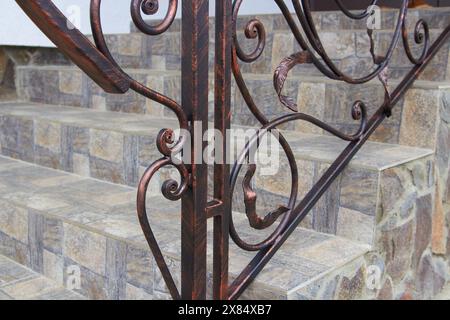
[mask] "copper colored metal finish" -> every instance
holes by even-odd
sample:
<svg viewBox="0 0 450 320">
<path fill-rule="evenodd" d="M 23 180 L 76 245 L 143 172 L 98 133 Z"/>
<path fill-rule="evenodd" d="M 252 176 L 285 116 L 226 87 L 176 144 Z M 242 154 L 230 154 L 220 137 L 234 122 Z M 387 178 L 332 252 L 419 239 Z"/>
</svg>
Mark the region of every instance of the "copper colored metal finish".
<svg viewBox="0 0 450 320">
<path fill-rule="evenodd" d="M 387 52 L 377 53 L 373 41 L 374 30 L 368 30 L 374 67 L 361 77 L 354 78 L 339 69 L 325 50 L 314 23 L 309 0 L 291 0 L 297 19 L 288 11 L 287 0 L 272 0 L 278 5 L 300 48 L 300 52 L 288 52 L 274 72 L 274 91 L 282 104 L 293 113 L 269 120 L 254 100 L 241 73 L 241 63 L 254 63 L 264 54 L 267 34 L 263 24 L 259 19 L 250 19 L 243 31 L 246 38 L 255 42 L 253 49 L 247 52 L 240 45 L 238 39 L 237 21 L 243 0 L 216 0 L 214 78 L 215 129 L 221 132 L 224 138 L 216 148 L 223 155 L 227 154 L 228 142 L 227 131 L 231 126 L 231 96 L 232 74 L 248 108 L 262 126 L 246 145 L 233 167 L 221 161 L 214 165 L 214 199 L 207 199 L 207 167 L 203 160 L 186 163 L 174 160 L 177 155 L 181 156 L 189 144 L 192 161 L 199 154 L 203 155 L 204 143 L 197 144 L 197 136 L 204 134 L 208 124 L 209 0 L 170 0 L 165 18 L 155 26 L 144 20 L 144 15 L 153 15 L 161 9 L 157 0 L 130 0 L 130 14 L 138 30 L 150 36 L 161 35 L 171 27 L 181 2 L 182 26 L 182 105 L 135 80 L 121 68 L 110 52 L 103 33 L 101 19 L 101 0 L 91 0 L 91 23 L 94 40 L 93 44 L 75 28 L 67 28 L 67 20 L 50 0 L 15 0 L 47 36 L 84 71 L 107 92 L 120 93 L 132 90 L 165 106 L 176 114 L 180 127 L 191 134 L 175 137 L 173 129 L 162 129 L 156 140 L 158 149 L 162 157 L 148 168 L 139 183 L 137 199 L 137 214 L 146 239 L 173 299 L 205 299 L 207 290 L 206 250 L 207 246 L 207 219 L 214 219 L 212 293 L 214 299 L 237 299 L 261 271 L 382 122 L 391 115 L 392 109 L 420 75 L 450 36 L 449 25 L 432 44 L 427 22 L 423 20 L 417 22 L 413 32 L 414 42 L 423 47 L 419 55 L 414 54 L 410 46 L 407 27 L 407 11 L 411 1 L 401 0 L 396 26 Z M 295 100 L 282 92 L 291 70 L 299 64 L 312 64 L 324 75 L 332 80 L 360 85 L 378 77 L 385 90 L 385 101 L 369 119 L 364 101 L 356 101 L 349 109 L 352 118 L 360 124 L 355 134 L 347 134 L 309 115 L 299 112 Z M 299 172 L 294 154 L 288 142 L 278 131 L 280 126 L 295 121 L 308 122 L 345 141 L 349 144 L 301 201 L 297 201 L 299 186 Z M 151 210 L 147 209 L 145 200 L 150 181 L 159 170 L 169 166 L 175 168 L 180 176 L 180 181 L 170 180 L 163 183 L 161 193 L 168 200 L 182 202 L 181 223 L 181 289 L 177 287 L 150 225 Z M 291 169 L 290 196 L 286 204 L 280 204 L 267 214 L 257 213 L 256 202 L 258 196 L 251 185 L 257 170 L 256 164 L 245 165 L 246 160 L 252 159 L 264 135 L 273 135 L 281 146 Z M 241 190 L 244 195 L 245 210 L 250 226 L 257 230 L 263 230 L 279 222 L 270 236 L 258 243 L 249 243 L 240 237 L 233 220 L 232 209 L 233 193 Z M 395 49 L 401 42 L 412 65 L 411 71 L 391 93 L 388 86 L 388 68 Z M 229 286 L 228 280 L 229 237 L 243 250 L 256 252 L 255 257 Z M 365 19 L 371 14 L 368 10 L 357 13 L 346 8 L 341 0 L 334 2 L 348 18 L 358 20 Z M 242 188 L 236 188 L 239 175 L 244 167 L 248 168 L 242 182 Z M 193 122 L 203 124 L 198 131 Z"/>
</svg>

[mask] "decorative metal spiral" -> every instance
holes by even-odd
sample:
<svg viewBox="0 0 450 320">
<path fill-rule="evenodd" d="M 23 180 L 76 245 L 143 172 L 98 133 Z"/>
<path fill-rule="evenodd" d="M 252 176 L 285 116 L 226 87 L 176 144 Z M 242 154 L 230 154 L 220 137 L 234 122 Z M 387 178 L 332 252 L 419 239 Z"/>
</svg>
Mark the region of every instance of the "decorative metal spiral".
<svg viewBox="0 0 450 320">
<path fill-rule="evenodd" d="M 424 61 L 427 56 L 430 46 L 430 37 L 428 24 L 422 18 L 416 23 L 414 31 L 414 39 L 415 43 L 419 45 L 423 45 L 422 51 L 419 58 L 414 57 L 408 39 L 408 33 L 406 23 L 406 18 L 403 22 L 402 30 L 402 34 L 405 51 L 411 63 L 416 64 L 420 64 Z"/>
<path fill-rule="evenodd" d="M 153 15 L 157 13 L 159 9 L 159 0 L 132 0 L 131 5 L 131 15 L 134 23 L 139 30 L 144 33 L 148 35 L 158 35 L 163 33 L 169 29 L 173 22 L 176 16 L 178 5 L 178 0 L 169 0 L 169 7 L 167 13 L 165 17 L 159 24 L 155 25 L 150 25 L 143 19 L 142 14 L 143 13 L 147 15 Z"/>
<path fill-rule="evenodd" d="M 274 129 L 284 124 L 295 121 L 304 121 L 313 124 L 334 135 L 346 141 L 356 141 L 364 134 L 367 124 L 367 112 L 366 107 L 363 102 L 358 101 L 351 107 L 351 114 L 353 119 L 361 121 L 358 131 L 354 134 L 350 135 L 344 134 L 314 117 L 303 113 L 296 113 L 283 116 L 272 121 L 263 126 L 250 140 L 239 156 L 233 167 L 230 180 L 231 190 L 232 195 L 234 192 L 239 174 L 246 160 L 255 158 L 253 153 L 258 149 L 261 139 L 268 134 Z M 282 221 L 271 235 L 262 242 L 254 244 L 249 244 L 240 237 L 234 225 L 232 215 L 230 221 L 230 234 L 234 242 L 241 248 L 248 251 L 258 251 L 271 245 L 284 230 L 285 222 L 291 218 L 290 213 L 295 206 L 297 193 L 298 181 L 297 174 L 291 184 L 291 196 L 286 206 L 281 206 L 276 210 L 268 214 L 262 219 L 254 212 L 247 212 L 247 216 L 254 219 L 249 219 L 251 225 L 255 223 L 255 217 L 260 219 L 256 222 L 263 222 L 262 228 L 256 227 L 256 229 L 264 229 L 272 225 L 279 216 L 284 215 Z M 251 163 L 243 183 L 244 190 L 252 192 L 249 188 L 250 180 L 249 178 L 253 177 L 255 170 L 255 165 Z M 295 160 L 285 149 L 291 171 L 296 170 Z M 293 191 L 296 191 L 294 196 L 292 196 Z M 246 205 L 248 211 L 248 202 Z M 257 200 L 253 197 L 253 201 Z"/>
<path fill-rule="evenodd" d="M 351 135 L 345 134 L 317 119 L 302 113 L 297 113 L 285 116 L 269 121 L 260 110 L 253 99 L 243 77 L 240 69 L 239 60 L 245 63 L 255 62 L 262 54 L 265 48 L 266 36 L 265 28 L 261 21 L 252 18 L 246 25 L 243 33 L 247 39 L 257 39 L 255 50 L 249 53 L 243 51 L 239 43 L 237 35 L 237 22 L 239 11 L 243 0 L 235 0 L 233 4 L 233 36 L 232 69 L 238 86 L 249 109 L 263 126 L 247 145 L 233 167 L 231 177 L 231 189 L 233 194 L 237 180 L 245 160 L 252 156 L 249 152 L 258 148 L 260 139 L 268 133 L 273 134 L 278 140 L 286 155 L 291 171 L 291 191 L 287 206 L 281 206 L 261 218 L 256 212 L 256 194 L 249 184 L 255 173 L 256 165 L 250 164 L 244 179 L 243 184 L 246 212 L 250 224 L 253 228 L 261 230 L 273 225 L 278 218 L 283 217 L 271 235 L 261 242 L 251 244 L 243 240 L 239 235 L 234 225 L 233 219 L 231 216 L 230 235 L 234 242 L 241 248 L 248 251 L 259 251 L 271 245 L 284 230 L 291 218 L 291 211 L 296 204 L 299 180 L 297 164 L 291 148 L 285 139 L 276 129 L 281 125 L 289 122 L 302 120 L 313 124 L 346 141 L 354 141 L 359 139 L 365 132 L 367 124 L 367 111 L 363 102 L 358 101 L 352 106 L 351 111 L 353 119 L 360 120 L 360 126 L 357 132 Z M 304 50 L 284 59 L 274 73 L 274 86 L 282 104 L 296 113 L 298 109 L 293 99 L 282 94 L 282 90 L 290 70 L 297 65 L 307 63 L 320 63 L 310 51 Z"/>
</svg>

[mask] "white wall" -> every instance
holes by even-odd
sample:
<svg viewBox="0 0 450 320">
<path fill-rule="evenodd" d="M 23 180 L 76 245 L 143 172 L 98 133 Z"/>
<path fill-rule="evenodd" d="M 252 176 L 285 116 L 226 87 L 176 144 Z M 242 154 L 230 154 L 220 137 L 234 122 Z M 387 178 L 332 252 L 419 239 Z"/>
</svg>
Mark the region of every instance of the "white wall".
<svg viewBox="0 0 450 320">
<path fill-rule="evenodd" d="M 14 0 L 0 0 L 0 45 L 48 46 L 53 46 L 51 42 L 40 32 L 18 6 Z M 102 11 L 103 25 L 105 33 L 128 33 L 131 20 L 129 10 L 130 0 L 103 0 Z M 80 29 L 85 33 L 90 33 L 89 10 L 89 0 L 52 0 L 67 16 L 70 16 L 75 5 L 79 8 L 80 16 Z M 273 0 L 244 0 L 241 10 L 241 14 L 256 14 L 273 13 L 279 11 Z M 155 15 L 150 17 L 157 19 L 165 16 L 168 0 L 160 0 L 160 11 Z M 211 15 L 214 15 L 214 0 L 210 0 L 211 8 Z M 178 14 L 182 11 L 179 7 Z"/>
</svg>

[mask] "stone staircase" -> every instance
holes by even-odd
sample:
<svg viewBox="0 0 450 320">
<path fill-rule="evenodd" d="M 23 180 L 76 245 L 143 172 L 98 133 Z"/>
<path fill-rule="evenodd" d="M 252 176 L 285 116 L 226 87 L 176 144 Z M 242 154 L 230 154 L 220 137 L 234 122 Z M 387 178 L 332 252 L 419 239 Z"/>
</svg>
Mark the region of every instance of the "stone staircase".
<svg viewBox="0 0 450 320">
<path fill-rule="evenodd" d="M 145 168 L 160 157 L 154 139 L 161 128 L 177 128 L 176 119 L 161 106 L 136 94 L 107 95 L 66 59 L 52 49 L 35 50 L 8 48 L 6 52 L 16 64 L 17 100 L 0 97 L 0 184 L 0 253 L 63 286 L 69 279 L 68 270 L 74 267 L 80 270 L 81 287 L 76 292 L 89 299 L 168 299 L 169 295 L 139 226 L 135 209 L 136 185 Z M 450 112 L 450 43 L 440 52 L 422 77 L 394 110 L 394 115 L 383 124 L 243 296 L 248 299 L 429 299 L 439 293 L 450 278 L 449 202 Z M 140 35 L 133 27 L 130 35 L 108 35 L 113 54 L 132 76 L 180 102 L 180 22 L 176 21 L 167 34 L 155 37 Z M 286 91 L 297 98 L 299 109 L 345 131 L 354 132 L 357 126 L 351 118 L 350 111 L 353 101 L 362 100 L 368 105 L 370 115 L 383 101 L 383 88 L 375 81 L 359 86 L 351 86 L 326 79 L 310 66 L 294 69 L 286 85 Z M 281 59 L 298 49 L 280 15 L 261 16 L 269 36 L 264 54 L 258 62 L 241 67 L 255 101 L 269 118 L 287 113 L 277 100 L 272 83 L 272 72 Z M 294 150 L 300 172 L 299 197 L 303 196 L 346 145 L 316 128 L 302 124 L 285 126 L 282 131 Z M 322 36 L 339 65 L 355 75 L 365 71 L 370 62 L 367 37 L 364 25 L 355 24 L 333 11 L 314 14 Z M 180 223 L 179 204 L 165 201 L 159 192 L 160 184 L 175 173 L 163 169 L 152 182 L 148 204 L 152 226 L 179 285 L 180 251 Z M 283 158 L 276 176 L 256 177 L 259 212 L 273 211 L 274 205 L 286 203 L 289 192 L 290 172 Z M 245 239 L 256 241 L 272 230 L 257 232 L 249 227 L 244 212 L 242 190 L 238 186 L 234 199 L 234 218 L 238 229 Z M 430 22 L 431 35 L 450 22 L 450 9 L 411 10 L 411 23 L 422 17 Z M 232 99 L 233 125 L 237 128 L 257 127 L 257 121 L 250 115 L 238 90 L 234 86 Z M 383 12 L 382 30 L 376 32 L 377 51 L 385 48 L 394 27 L 396 11 L 387 10 Z M 394 87 L 409 68 L 403 49 L 398 49 L 392 61 L 390 86 Z M 231 278 L 236 277 L 252 256 L 231 244 Z M 251 17 L 241 17 L 238 24 L 240 30 Z M 211 266 L 212 253 L 209 247 L 208 261 Z M 211 92 L 210 111 L 214 107 Z"/>
</svg>

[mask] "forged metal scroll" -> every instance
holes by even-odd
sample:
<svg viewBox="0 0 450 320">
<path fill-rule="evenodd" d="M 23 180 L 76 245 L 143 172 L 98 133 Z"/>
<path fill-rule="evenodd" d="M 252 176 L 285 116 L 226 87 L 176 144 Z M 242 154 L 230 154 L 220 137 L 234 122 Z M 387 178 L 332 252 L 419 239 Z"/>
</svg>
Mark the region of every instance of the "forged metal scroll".
<svg viewBox="0 0 450 320">
<path fill-rule="evenodd" d="M 247 39 L 258 39 L 254 51 L 246 53 L 242 50 L 238 40 L 236 28 L 239 10 L 244 0 L 234 0 L 233 5 L 233 73 L 238 87 L 249 109 L 263 126 L 248 143 L 233 167 L 231 178 L 231 189 L 234 193 L 238 175 L 246 159 L 251 158 L 250 151 L 258 147 L 262 136 L 275 133 L 287 157 L 292 173 L 291 195 L 287 206 L 282 205 L 262 218 L 256 212 L 256 193 L 250 185 L 256 171 L 256 164 L 249 164 L 243 183 L 244 196 L 247 216 L 251 227 L 259 230 L 273 225 L 278 218 L 282 217 L 281 223 L 267 239 L 257 244 L 250 244 L 241 239 L 236 230 L 231 215 L 230 234 L 235 243 L 244 250 L 257 251 L 257 255 L 234 281 L 230 288 L 230 299 L 236 299 L 260 271 L 296 227 L 305 217 L 327 188 L 386 116 L 390 116 L 392 107 L 398 102 L 400 92 L 405 91 L 417 77 L 450 33 L 450 26 L 431 47 L 428 23 L 423 20 L 417 21 L 414 32 L 414 42 L 423 46 L 421 54 L 415 57 L 409 44 L 406 18 L 409 1 L 403 0 L 399 12 L 393 36 L 387 51 L 383 54 L 376 54 L 373 37 L 373 30 L 367 30 L 370 41 L 370 53 L 373 58 L 374 70 L 359 78 L 352 77 L 339 70 L 323 46 L 312 17 L 309 0 L 291 0 L 305 38 L 293 18 L 284 0 L 275 0 L 302 51 L 291 55 L 281 61 L 274 74 L 274 87 L 282 105 L 295 113 L 270 120 L 261 112 L 250 93 L 240 70 L 239 60 L 245 63 L 255 62 L 262 54 L 265 48 L 266 32 L 263 23 L 256 19 L 249 20 L 243 32 Z M 363 101 L 356 101 L 351 108 L 352 118 L 361 122 L 358 131 L 352 135 L 345 134 L 313 117 L 300 113 L 294 99 L 282 93 L 288 74 L 295 66 L 311 62 L 322 74 L 331 79 L 352 84 L 363 84 L 377 77 L 385 89 L 385 98 L 383 104 L 369 121 L 367 117 L 367 109 Z M 275 130 L 279 125 L 294 121 L 305 121 L 313 124 L 341 139 L 351 143 L 336 160 L 300 203 L 296 204 L 296 196 L 292 192 L 298 188 L 298 170 L 287 141 Z M 406 54 L 414 67 L 408 76 L 392 94 L 388 91 L 388 66 L 401 37 Z M 366 18 L 372 13 L 368 10 L 358 13 L 348 10 L 340 0 L 334 0 L 342 12 L 351 19 L 358 20 Z M 370 6 L 376 5 L 378 1 L 374 0 Z"/>
</svg>

